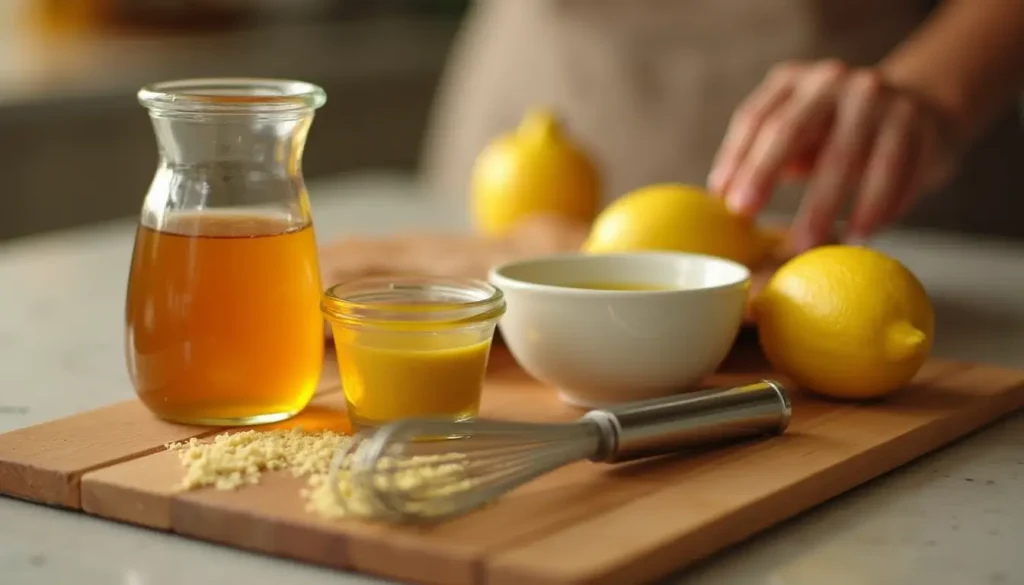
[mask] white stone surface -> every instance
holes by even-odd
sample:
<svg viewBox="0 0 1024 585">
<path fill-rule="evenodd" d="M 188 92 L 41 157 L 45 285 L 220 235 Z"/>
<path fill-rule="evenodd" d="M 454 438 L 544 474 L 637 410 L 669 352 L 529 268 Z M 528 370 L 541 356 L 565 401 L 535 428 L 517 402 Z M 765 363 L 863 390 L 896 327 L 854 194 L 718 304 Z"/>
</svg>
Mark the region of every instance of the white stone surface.
<svg viewBox="0 0 1024 585">
<path fill-rule="evenodd" d="M 670 580 L 690 584 L 815 585 L 1024 584 L 1024 417 L 1020 414 L 836 499 Z M 132 222 L 116 222 L 104 226 L 39 236 L 0 245 L 0 433 L 134 396 L 124 369 L 122 345 L 123 302 L 133 234 Z M 178 585 L 204 583 L 244 583 L 248 585 L 385 583 L 377 580 L 283 561 L 0 497 L 0 583 L 6 585 L 75 583 L 79 585 Z M 922 278 L 935 298 L 939 319 L 936 355 L 1024 366 L 1024 246 L 917 233 L 895 233 L 881 238 L 877 246 L 901 258 Z M 345 234 L 385 233 L 411 226 L 453 231 L 466 228 L 464 213 L 418 196 L 414 186 L 397 178 L 368 177 L 311 185 L 319 237 L 324 241 Z"/>
</svg>

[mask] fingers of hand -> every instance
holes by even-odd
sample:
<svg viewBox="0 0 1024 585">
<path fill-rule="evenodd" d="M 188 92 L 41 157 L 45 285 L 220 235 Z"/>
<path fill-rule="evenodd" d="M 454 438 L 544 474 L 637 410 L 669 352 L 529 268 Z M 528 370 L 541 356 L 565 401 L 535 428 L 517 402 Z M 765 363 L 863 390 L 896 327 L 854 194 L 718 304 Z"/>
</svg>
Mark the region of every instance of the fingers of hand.
<svg viewBox="0 0 1024 585">
<path fill-rule="evenodd" d="M 792 233 L 795 247 L 801 250 L 822 244 L 829 236 L 849 189 L 866 158 L 884 106 L 883 83 L 874 72 L 862 71 L 851 74 L 844 83 L 838 102 L 835 122 L 819 154 L 797 217 L 793 225 Z"/>
<path fill-rule="evenodd" d="M 911 151 L 917 143 L 915 136 L 920 114 L 912 100 L 902 96 L 896 96 L 890 102 L 876 137 L 861 184 L 860 191 L 851 218 L 848 233 L 848 239 L 864 239 L 872 235 L 895 210 L 903 208 L 902 200 L 908 198 L 913 176 L 919 174 L 917 160 Z"/>
<path fill-rule="evenodd" d="M 740 162 L 727 194 L 727 201 L 732 209 L 740 213 L 754 215 L 766 204 L 780 175 L 787 164 L 802 152 L 813 134 L 813 130 L 823 119 L 833 114 L 836 97 L 845 71 L 841 65 L 829 61 L 815 66 L 804 74 L 785 103 L 777 107 L 759 126 L 747 153 Z"/>
<path fill-rule="evenodd" d="M 724 194 L 732 180 L 739 164 L 746 156 L 761 126 L 767 117 L 789 98 L 803 66 L 795 63 L 784 63 L 773 68 L 764 81 L 736 111 L 730 121 L 724 139 L 715 157 L 708 180 L 709 189 Z"/>
<path fill-rule="evenodd" d="M 849 239 L 863 239 L 907 212 L 929 179 L 925 171 L 937 155 L 940 135 L 925 113 L 911 98 L 887 91 L 878 74 L 871 71 L 848 72 L 839 62 L 824 62 L 812 65 L 786 64 L 776 68 L 733 116 L 707 181 L 710 188 L 724 195 L 728 206 L 740 214 L 755 215 L 765 206 L 777 183 L 787 171 L 810 172 L 808 189 L 793 227 L 794 245 L 800 250 L 825 243 L 851 189 L 859 190 L 848 232 Z"/>
</svg>

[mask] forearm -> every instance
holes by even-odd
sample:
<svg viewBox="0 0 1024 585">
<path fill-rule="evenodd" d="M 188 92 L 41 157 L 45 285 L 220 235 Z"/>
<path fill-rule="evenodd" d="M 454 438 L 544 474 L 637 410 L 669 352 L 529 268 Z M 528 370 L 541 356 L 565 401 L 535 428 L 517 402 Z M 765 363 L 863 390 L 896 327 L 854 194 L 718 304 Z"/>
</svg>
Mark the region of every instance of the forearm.
<svg viewBox="0 0 1024 585">
<path fill-rule="evenodd" d="M 932 18 L 881 62 L 882 73 L 891 84 L 913 92 L 930 105 L 941 110 L 952 125 L 951 129 L 960 140 L 971 140 L 997 115 L 1016 102 L 1024 88 L 1024 0 L 947 0 Z"/>
</svg>

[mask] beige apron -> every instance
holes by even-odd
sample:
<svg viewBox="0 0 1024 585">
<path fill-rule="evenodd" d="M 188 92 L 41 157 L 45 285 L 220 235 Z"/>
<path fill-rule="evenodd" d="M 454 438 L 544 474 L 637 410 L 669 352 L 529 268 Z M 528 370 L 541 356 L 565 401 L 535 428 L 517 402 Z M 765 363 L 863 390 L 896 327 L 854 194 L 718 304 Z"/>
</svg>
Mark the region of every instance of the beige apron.
<svg viewBox="0 0 1024 585">
<path fill-rule="evenodd" d="M 931 1 L 910 0 L 481 0 L 471 9 L 441 85 L 423 157 L 423 173 L 438 193 L 464 194 L 473 159 L 490 139 L 514 126 L 527 108 L 542 104 L 553 108 L 602 165 L 606 202 L 634 188 L 657 181 L 677 181 L 703 184 L 733 109 L 756 87 L 772 64 L 785 60 L 836 57 L 857 66 L 876 62 L 928 16 Z M 1012 115 L 979 143 L 957 182 L 926 200 L 906 223 L 1024 237 L 1018 214 L 1024 209 L 1024 138 L 1018 118 Z M 769 209 L 792 212 L 799 198 L 799 189 L 782 189 Z"/>
</svg>

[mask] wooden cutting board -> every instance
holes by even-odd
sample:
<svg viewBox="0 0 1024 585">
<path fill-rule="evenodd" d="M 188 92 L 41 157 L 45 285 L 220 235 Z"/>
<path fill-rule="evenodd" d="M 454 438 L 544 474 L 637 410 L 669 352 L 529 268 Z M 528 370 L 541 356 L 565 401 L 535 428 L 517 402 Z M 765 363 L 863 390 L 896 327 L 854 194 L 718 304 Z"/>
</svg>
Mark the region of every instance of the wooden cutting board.
<svg viewBox="0 0 1024 585">
<path fill-rule="evenodd" d="M 319 251 L 322 282 L 327 286 L 369 276 L 389 276 L 399 274 L 472 278 L 486 280 L 490 269 L 504 263 L 542 255 L 574 252 L 579 250 L 588 233 L 589 225 L 558 217 L 540 216 L 525 220 L 506 238 L 490 238 L 473 233 L 451 234 L 415 232 L 371 238 L 365 237 L 350 237 L 337 239 L 321 247 Z M 751 298 L 756 295 L 778 267 L 794 255 L 785 245 L 787 225 L 766 225 L 761 228 L 778 240 L 779 244 L 771 255 L 762 263 L 752 268 Z M 749 309 L 743 322 L 747 326 L 754 325 Z M 329 339 L 332 332 L 328 329 L 326 333 Z"/>
<path fill-rule="evenodd" d="M 784 436 L 698 453 L 614 467 L 583 463 L 571 465 L 514 491 L 492 507 L 440 525 L 428 527 L 395 527 L 350 520 L 326 521 L 306 511 L 299 490 L 305 483 L 286 472 L 264 474 L 261 484 L 231 492 L 204 490 L 175 494 L 171 487 L 183 474 L 175 454 L 162 450 L 165 442 L 211 435 L 222 430 L 172 425 L 155 420 L 136 402 L 128 402 L 0 435 L 0 493 L 272 555 L 417 583 L 444 585 L 641 584 L 666 575 L 952 441 L 1024 405 L 1024 372 L 989 366 L 933 360 L 925 366 L 910 386 L 884 402 L 861 404 L 829 402 L 795 390 L 792 425 Z M 559 402 L 554 392 L 527 377 L 502 347 L 494 348 L 482 411 L 486 416 L 530 420 L 570 420 L 582 413 Z M 305 412 L 284 426 L 345 429 L 343 401 L 330 363 L 320 393 Z M 747 338 L 707 385 L 735 384 L 771 375 Z"/>
</svg>

